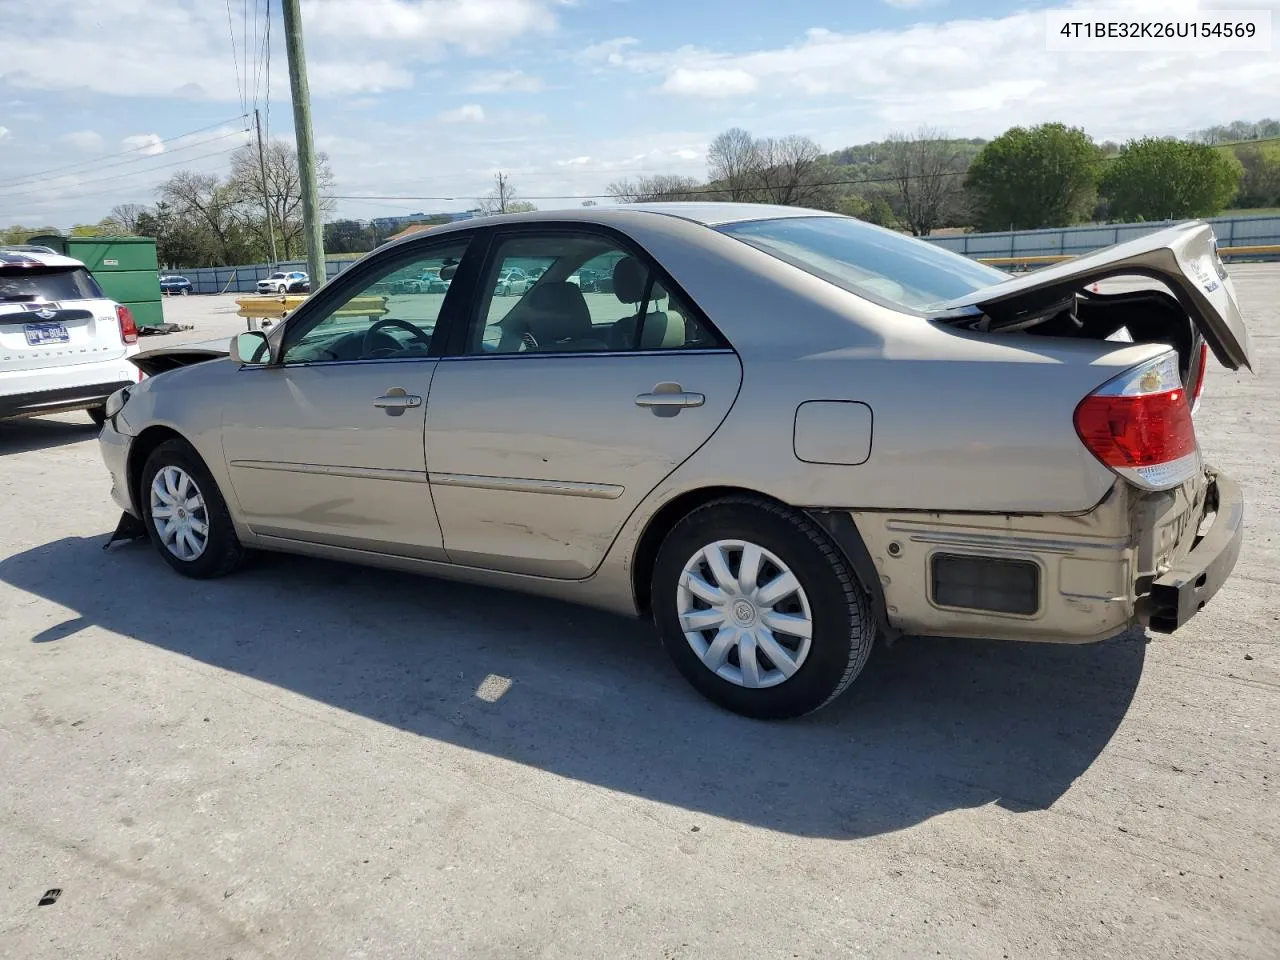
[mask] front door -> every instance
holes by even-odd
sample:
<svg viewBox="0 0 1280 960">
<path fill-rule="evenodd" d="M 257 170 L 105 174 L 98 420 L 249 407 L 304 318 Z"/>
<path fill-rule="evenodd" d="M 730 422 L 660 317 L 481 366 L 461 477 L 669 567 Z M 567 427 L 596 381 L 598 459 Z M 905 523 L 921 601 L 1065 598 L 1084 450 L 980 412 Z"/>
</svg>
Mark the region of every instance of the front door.
<svg viewBox="0 0 1280 960">
<path fill-rule="evenodd" d="M 407 281 L 460 260 L 468 243 L 456 239 L 444 245 L 420 248 L 347 285 L 346 294 L 326 297 L 326 308 L 298 313 L 285 329 L 280 364 L 266 367 L 245 366 L 237 373 L 237 388 L 224 409 L 223 443 L 234 492 L 249 527 L 260 535 L 429 559 L 444 559 L 443 541 L 427 478 L 423 444 L 426 403 L 437 366 L 431 339 L 449 293 Z"/>
<path fill-rule="evenodd" d="M 500 237 L 483 273 L 463 355 L 442 359 L 433 379 L 426 421 L 427 465 L 449 559 L 455 563 L 565 579 L 585 578 L 595 570 L 624 522 L 645 496 L 710 437 L 729 411 L 741 383 L 740 361 L 685 302 L 670 293 L 641 255 L 610 239 L 586 233 L 525 233 Z M 503 279 L 516 269 L 542 273 L 526 293 L 507 289 Z"/>
</svg>

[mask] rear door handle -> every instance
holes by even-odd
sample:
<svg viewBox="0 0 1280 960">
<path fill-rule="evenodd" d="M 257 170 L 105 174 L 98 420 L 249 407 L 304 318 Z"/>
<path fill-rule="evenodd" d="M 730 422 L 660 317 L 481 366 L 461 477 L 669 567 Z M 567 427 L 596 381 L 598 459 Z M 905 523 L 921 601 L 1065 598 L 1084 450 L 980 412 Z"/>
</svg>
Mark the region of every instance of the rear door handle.
<svg viewBox="0 0 1280 960">
<path fill-rule="evenodd" d="M 684 409 L 703 406 L 706 397 L 700 393 L 685 391 L 679 383 L 669 382 L 659 382 L 650 392 L 637 395 L 635 401 L 637 406 L 650 409 L 655 416 L 664 417 L 674 417 Z"/>
<path fill-rule="evenodd" d="M 418 407 L 422 405 L 422 397 L 408 394 L 403 388 L 393 387 L 388 390 L 386 394 L 378 397 L 373 401 L 373 406 L 384 409 L 390 416 L 400 416 L 407 409 Z"/>
<path fill-rule="evenodd" d="M 644 393 L 637 396 L 635 402 L 637 406 L 649 408 L 685 408 L 702 406 L 705 402 L 705 395 L 686 391 L 671 393 Z"/>
</svg>

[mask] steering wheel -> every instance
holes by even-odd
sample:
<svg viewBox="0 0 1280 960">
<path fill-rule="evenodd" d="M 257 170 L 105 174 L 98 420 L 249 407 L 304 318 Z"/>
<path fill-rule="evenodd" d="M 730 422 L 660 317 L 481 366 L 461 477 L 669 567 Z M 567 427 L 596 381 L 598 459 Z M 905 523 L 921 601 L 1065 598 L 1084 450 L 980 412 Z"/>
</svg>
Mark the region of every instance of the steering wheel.
<svg viewBox="0 0 1280 960">
<path fill-rule="evenodd" d="M 379 333 L 385 328 L 394 326 L 409 332 L 415 340 L 419 341 L 423 346 L 429 348 L 432 336 L 411 323 L 398 318 L 385 317 L 378 320 L 369 327 L 365 333 L 362 344 L 361 355 L 366 357 L 371 355 L 378 350 L 387 348 L 375 348 L 375 335 Z"/>
</svg>

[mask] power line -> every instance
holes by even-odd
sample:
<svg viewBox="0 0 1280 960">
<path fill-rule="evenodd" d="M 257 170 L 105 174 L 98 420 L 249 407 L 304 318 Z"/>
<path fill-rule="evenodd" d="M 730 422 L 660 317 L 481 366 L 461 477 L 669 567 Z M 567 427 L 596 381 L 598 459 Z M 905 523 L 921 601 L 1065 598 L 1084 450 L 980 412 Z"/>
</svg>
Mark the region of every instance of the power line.
<svg viewBox="0 0 1280 960">
<path fill-rule="evenodd" d="M 132 172 L 91 180 L 83 181 L 74 185 L 69 185 L 68 189 L 72 190 L 97 183 L 112 182 L 151 173 L 158 170 L 189 163 L 194 163 L 214 157 L 221 156 L 235 152 L 240 147 L 233 147 L 224 150 L 212 152 L 195 157 L 180 159 L 171 163 L 163 164 Z M 19 197 L 48 193 L 48 187 L 12 194 L 7 194 L 0 198 L 6 201 Z M 78 198 L 82 196 L 77 192 L 69 195 Z M 63 199 L 68 194 L 63 194 L 55 199 Z"/>
<path fill-rule="evenodd" d="M 241 115 L 216 122 L 201 128 L 153 142 L 145 143 L 116 153 L 106 154 L 87 160 L 77 162 L 0 181 L 0 187 L 24 185 L 26 181 L 45 179 L 48 175 L 87 166 L 99 168 L 100 161 L 139 152 L 202 133 L 238 120 L 244 120 L 247 114 Z"/>
<path fill-rule="evenodd" d="M 247 131 L 233 130 L 220 135 L 184 144 L 167 151 L 119 160 L 113 163 L 97 165 L 92 171 L 96 173 L 100 170 L 142 162 L 158 156 L 170 156 L 175 153 L 224 140 L 230 137 L 244 135 Z M 24 190 L 30 187 L 76 175 L 63 173 L 57 175 L 32 179 L 21 183 L 0 186 L 1 192 L 16 187 Z M 0 192 L 0 197 L 9 195 Z M 121 174 L 125 176 L 133 174 Z"/>
<path fill-rule="evenodd" d="M 240 97 L 240 102 L 243 113 L 247 113 L 247 104 L 240 78 L 239 60 L 233 26 L 231 8 L 231 0 L 226 0 L 226 7 L 228 27 L 228 31 L 235 68 L 235 75 L 237 91 Z"/>
</svg>

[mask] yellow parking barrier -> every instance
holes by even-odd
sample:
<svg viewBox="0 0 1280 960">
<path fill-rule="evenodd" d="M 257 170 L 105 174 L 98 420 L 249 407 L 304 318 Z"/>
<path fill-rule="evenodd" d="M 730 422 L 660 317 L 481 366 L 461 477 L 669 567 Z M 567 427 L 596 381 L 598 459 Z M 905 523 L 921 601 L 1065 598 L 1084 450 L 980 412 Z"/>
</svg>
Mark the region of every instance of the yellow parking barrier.
<svg viewBox="0 0 1280 960">
<path fill-rule="evenodd" d="M 245 296 L 237 299 L 238 315 L 246 319 L 248 330 L 257 329 L 263 320 L 280 320 L 308 299 L 303 295 L 278 295 L 274 296 Z M 382 296 L 354 297 L 333 315 L 339 317 L 380 317 L 387 313 L 387 298 Z"/>
</svg>

